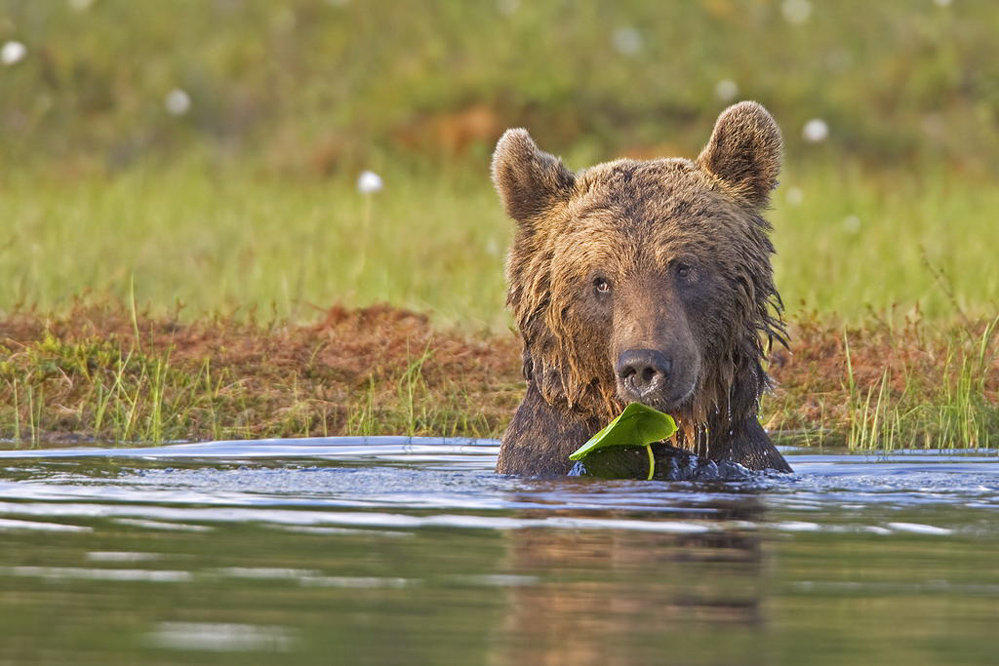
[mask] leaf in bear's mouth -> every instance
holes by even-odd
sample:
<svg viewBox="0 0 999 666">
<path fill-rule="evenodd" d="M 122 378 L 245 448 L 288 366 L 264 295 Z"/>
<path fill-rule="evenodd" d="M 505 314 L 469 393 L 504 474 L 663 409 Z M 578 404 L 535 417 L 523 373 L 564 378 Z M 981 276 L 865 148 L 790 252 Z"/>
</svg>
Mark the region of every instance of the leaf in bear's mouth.
<svg viewBox="0 0 999 666">
<path fill-rule="evenodd" d="M 655 469 L 655 464 L 651 444 L 668 438 L 678 429 L 672 417 L 640 403 L 630 403 L 618 416 L 569 456 L 570 460 L 577 461 L 583 460 L 590 454 L 598 450 L 610 447 L 646 447 L 649 459 L 648 479 L 652 479 Z"/>
</svg>

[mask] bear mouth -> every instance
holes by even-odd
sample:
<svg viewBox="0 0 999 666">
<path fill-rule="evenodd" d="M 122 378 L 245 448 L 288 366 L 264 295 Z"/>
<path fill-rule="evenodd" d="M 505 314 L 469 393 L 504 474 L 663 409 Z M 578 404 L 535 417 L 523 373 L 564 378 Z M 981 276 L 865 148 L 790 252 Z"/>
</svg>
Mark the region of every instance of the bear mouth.
<svg viewBox="0 0 999 666">
<path fill-rule="evenodd" d="M 618 380 L 617 391 L 618 399 L 625 405 L 635 401 L 666 413 L 673 414 L 682 411 L 691 404 L 697 391 L 698 380 L 687 383 L 682 392 L 676 391 L 678 387 L 669 382 L 643 392 L 637 391 L 625 382 Z"/>
</svg>

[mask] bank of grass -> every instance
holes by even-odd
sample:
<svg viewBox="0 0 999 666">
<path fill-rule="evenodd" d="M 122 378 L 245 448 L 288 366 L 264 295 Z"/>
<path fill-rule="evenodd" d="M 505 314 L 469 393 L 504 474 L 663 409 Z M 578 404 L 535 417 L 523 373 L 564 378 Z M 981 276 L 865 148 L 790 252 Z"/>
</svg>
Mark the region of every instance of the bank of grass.
<svg viewBox="0 0 999 666">
<path fill-rule="evenodd" d="M 78 306 L 57 317 L 19 311 L 0 322 L 0 419 L 0 437 L 20 445 L 70 441 L 141 442 L 243 438 L 387 434 L 489 437 L 497 434 L 516 403 L 520 385 L 509 361 L 517 356 L 513 337 L 502 340 L 435 330 L 423 315 L 381 306 L 359 310 L 332 307 L 310 325 L 267 323 L 216 317 L 185 324 L 172 317 L 152 317 L 121 306 Z"/>
<path fill-rule="evenodd" d="M 775 354 L 770 370 L 778 383 L 776 391 L 764 399 L 762 419 L 786 441 L 810 445 L 844 446 L 860 450 L 911 448 L 995 448 L 999 441 L 999 318 L 974 321 L 967 320 L 945 324 L 910 319 L 901 323 L 869 320 L 864 327 L 836 327 L 813 320 L 798 321 L 792 329 L 797 337 L 793 355 L 780 351 Z"/>
<path fill-rule="evenodd" d="M 76 306 L 60 317 L 19 311 L 0 322 L 0 437 L 19 447 L 83 441 L 156 443 L 210 439 L 387 434 L 498 437 L 523 394 L 519 348 L 512 334 L 467 332 L 435 326 L 424 316 L 384 306 L 361 309 L 331 308 L 310 324 L 266 323 L 218 317 L 189 322 L 137 313 L 121 306 Z M 898 327 L 884 321 L 853 329 L 806 319 L 792 323 L 795 353 L 776 352 L 771 369 L 780 385 L 764 402 L 762 420 L 785 442 L 866 449 L 994 447 L 999 439 L 999 334 L 994 320 L 944 324 L 912 320 Z"/>
<path fill-rule="evenodd" d="M 139 169 L 109 178 L 7 173 L 0 181 L 0 214 L 7 222 L 7 240 L 0 249 L 0 277 L 8 287 L 0 296 L 0 436 L 22 445 L 70 439 L 122 442 L 350 434 L 499 436 L 520 397 L 519 352 L 503 304 L 503 255 L 512 230 L 485 178 L 486 161 L 425 172 L 390 165 L 383 173 L 387 187 L 367 202 L 349 179 L 289 178 L 240 166 L 194 160 L 181 166 Z M 791 321 L 793 354 L 777 353 L 772 370 L 781 388 L 762 405 L 765 423 L 796 441 L 864 448 L 923 446 L 994 446 L 999 435 L 996 324 L 999 283 L 992 256 L 999 234 L 989 211 L 999 209 L 999 193 L 984 181 L 929 167 L 890 172 L 818 164 L 805 171 L 790 164 L 770 214 L 778 253 L 774 265 Z M 423 316 L 371 304 L 385 301 Z M 583 166 L 580 155 L 568 155 L 570 165 Z"/>
</svg>

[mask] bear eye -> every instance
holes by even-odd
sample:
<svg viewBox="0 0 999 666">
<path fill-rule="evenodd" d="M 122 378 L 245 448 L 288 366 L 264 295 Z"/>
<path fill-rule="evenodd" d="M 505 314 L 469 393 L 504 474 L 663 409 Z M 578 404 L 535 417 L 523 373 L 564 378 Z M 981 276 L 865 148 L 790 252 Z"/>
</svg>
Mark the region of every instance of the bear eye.
<svg viewBox="0 0 999 666">
<path fill-rule="evenodd" d="M 609 294 L 611 290 L 611 286 L 609 281 L 602 277 L 598 277 L 593 280 L 593 287 L 596 294 L 603 295 Z"/>
<path fill-rule="evenodd" d="M 677 265 L 676 269 L 676 273 L 679 278 L 685 280 L 689 278 L 691 273 L 691 267 L 683 263 Z"/>
</svg>

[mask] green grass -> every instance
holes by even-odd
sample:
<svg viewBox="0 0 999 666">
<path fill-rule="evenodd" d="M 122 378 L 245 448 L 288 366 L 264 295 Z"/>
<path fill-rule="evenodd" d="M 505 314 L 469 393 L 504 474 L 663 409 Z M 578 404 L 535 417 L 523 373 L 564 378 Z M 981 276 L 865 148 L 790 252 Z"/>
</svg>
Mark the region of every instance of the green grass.
<svg viewBox="0 0 999 666">
<path fill-rule="evenodd" d="M 8 287 L 0 297 L 0 309 L 8 311 L 21 302 L 45 310 L 62 308 L 81 292 L 128 303 L 133 286 L 136 301 L 161 313 L 183 303 L 189 317 L 211 312 L 255 309 L 265 317 L 312 319 L 317 311 L 335 302 L 358 304 L 384 301 L 439 313 L 445 321 L 461 320 L 481 327 L 503 325 L 503 256 L 509 230 L 483 171 L 480 186 L 470 190 L 450 181 L 422 180 L 387 175 L 387 189 L 373 198 L 369 230 L 363 231 L 363 201 L 350 182 L 267 180 L 238 170 L 213 176 L 197 168 L 154 173 L 131 173 L 116 179 L 67 183 L 23 179 L 7 184 L 0 199 L 0 214 L 7 222 L 7 244 L 0 251 L 0 277 Z"/>
<path fill-rule="evenodd" d="M 766 396 L 761 410 L 764 419 L 786 443 L 841 447 L 862 451 L 919 448 L 994 448 L 999 440 L 999 317 L 967 324 L 922 321 L 899 324 L 869 321 L 864 326 L 847 328 L 813 321 L 798 327 L 798 358 L 774 369 L 779 384 L 776 393 Z"/>
<path fill-rule="evenodd" d="M 12 352 L 0 367 L 0 382 L 12 398 L 10 409 L 0 410 L 12 423 L 12 436 L 15 441 L 36 445 L 69 425 L 74 435 L 115 442 L 143 441 L 157 443 L 185 438 L 195 419 L 208 419 L 207 430 L 217 435 L 221 432 L 213 417 L 220 387 L 212 379 L 207 360 L 199 372 L 181 371 L 171 366 L 169 350 L 146 355 L 136 349 L 124 351 L 111 341 L 95 339 L 69 344 L 50 335 L 34 345 Z M 68 385 L 79 384 L 73 400 L 65 400 Z M 49 399 L 46 392 L 58 395 L 58 399 Z M 81 424 L 85 424 L 86 431 L 80 432 Z"/>
<path fill-rule="evenodd" d="M 774 263 L 777 283 L 792 317 L 811 311 L 827 316 L 840 315 L 855 323 L 872 314 L 889 319 L 898 314 L 920 314 L 931 319 L 990 316 L 999 310 L 999 273 L 995 269 L 995 248 L 999 246 L 999 230 L 990 211 L 999 206 L 999 191 L 984 180 L 972 179 L 938 168 L 891 171 L 865 170 L 859 167 L 798 169 L 792 164 L 783 178 L 770 219 L 775 226 L 774 238 L 778 253 Z M 800 192 L 801 203 L 794 206 L 791 192 Z"/>
<path fill-rule="evenodd" d="M 0 215 L 5 221 L 7 238 L 0 250 L 0 311 L 25 303 L 45 311 L 63 309 L 82 293 L 138 305 L 162 314 L 182 305 L 184 318 L 235 311 L 306 321 L 331 304 L 363 305 L 381 301 L 433 313 L 439 323 L 503 331 L 510 323 L 504 311 L 503 260 L 513 224 L 503 217 L 483 162 L 465 172 L 415 173 L 393 168 L 385 174 L 386 188 L 371 201 L 370 226 L 364 230 L 364 200 L 350 178 L 331 181 L 266 177 L 235 167 L 219 172 L 198 165 L 68 182 L 47 178 L 9 177 L 1 184 Z M 999 272 L 994 270 L 994 248 L 999 247 L 999 228 L 991 211 L 999 210 L 999 191 L 983 180 L 967 179 L 944 171 L 887 173 L 816 166 L 808 170 L 791 164 L 769 214 L 775 226 L 776 277 L 791 318 L 811 311 L 857 323 L 870 315 L 907 314 L 917 310 L 928 318 L 978 317 L 999 310 Z M 792 190 L 800 193 L 800 203 L 793 204 Z"/>
<path fill-rule="evenodd" d="M 880 381 L 863 389 L 855 383 L 847 347 L 847 377 L 849 397 L 850 427 L 847 443 L 850 448 L 862 450 L 909 448 L 991 448 L 999 441 L 999 407 L 988 399 L 987 377 L 995 370 L 993 360 L 999 351 L 997 336 L 998 318 L 988 323 L 979 338 L 953 338 L 946 347 L 941 374 L 947 380 L 939 386 L 928 386 L 929 378 L 909 374 L 903 377 L 902 388 L 898 395 L 891 396 L 891 369 L 882 370 Z"/>
<path fill-rule="evenodd" d="M 418 354 L 413 349 L 394 386 L 380 386 L 372 380 L 356 394 L 342 433 L 349 436 L 368 436 L 389 434 L 416 436 L 431 434 L 446 437 L 499 437 L 503 433 L 480 412 L 468 408 L 470 403 L 482 403 L 491 397 L 482 394 L 470 395 L 467 388 L 458 381 L 447 381 L 444 387 L 430 388 L 423 373 L 424 367 L 433 357 L 433 350 L 427 348 Z M 383 395 L 378 399 L 379 391 Z"/>
<path fill-rule="evenodd" d="M 339 319 L 331 312 L 325 324 L 294 326 L 285 322 L 253 323 L 223 318 L 202 318 L 190 324 L 106 305 L 74 308 L 66 315 L 20 313 L 0 321 L 0 439 L 34 446 L 62 442 L 91 441 L 115 443 L 312 436 L 396 434 L 486 437 L 499 435 L 520 394 L 521 381 L 513 336 L 499 338 L 436 331 L 425 318 L 385 308 L 370 309 L 359 323 L 356 310 Z"/>
</svg>

